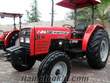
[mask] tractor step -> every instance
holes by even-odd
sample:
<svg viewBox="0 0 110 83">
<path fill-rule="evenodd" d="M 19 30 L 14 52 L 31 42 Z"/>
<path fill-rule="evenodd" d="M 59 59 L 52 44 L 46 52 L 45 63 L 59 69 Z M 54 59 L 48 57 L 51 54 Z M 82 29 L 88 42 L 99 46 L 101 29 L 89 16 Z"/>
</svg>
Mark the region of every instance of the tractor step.
<svg viewBox="0 0 110 83">
<path fill-rule="evenodd" d="M 4 61 L 11 61 L 11 57 L 10 57 L 14 52 L 19 51 L 19 53 L 22 48 L 21 46 L 14 46 L 6 49 L 6 52 L 4 56 L 5 58 L 6 56 L 6 60 Z"/>
<path fill-rule="evenodd" d="M 7 53 L 11 53 L 22 48 L 23 47 L 18 46 L 20 47 L 16 46 L 12 46 L 14 47 L 7 48 L 6 51 Z"/>
<path fill-rule="evenodd" d="M 79 53 L 83 52 L 81 49 L 77 48 L 73 49 L 68 50 L 73 53 Z"/>
</svg>

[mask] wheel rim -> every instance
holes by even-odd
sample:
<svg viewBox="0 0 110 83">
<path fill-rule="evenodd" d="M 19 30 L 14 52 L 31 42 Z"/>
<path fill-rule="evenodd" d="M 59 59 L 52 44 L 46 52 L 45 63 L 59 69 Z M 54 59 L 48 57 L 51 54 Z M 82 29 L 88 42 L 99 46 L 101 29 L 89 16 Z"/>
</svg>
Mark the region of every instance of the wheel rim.
<svg viewBox="0 0 110 83">
<path fill-rule="evenodd" d="M 59 63 L 55 64 L 56 65 L 52 68 L 50 76 L 51 78 L 51 83 L 62 83 L 64 80 L 67 74 L 67 64 L 66 66 L 65 62 L 57 62 Z"/>
<path fill-rule="evenodd" d="M 107 39 L 103 39 L 101 42 L 100 49 L 100 54 L 102 62 L 105 62 L 108 56 L 109 48 L 108 40 Z"/>
</svg>

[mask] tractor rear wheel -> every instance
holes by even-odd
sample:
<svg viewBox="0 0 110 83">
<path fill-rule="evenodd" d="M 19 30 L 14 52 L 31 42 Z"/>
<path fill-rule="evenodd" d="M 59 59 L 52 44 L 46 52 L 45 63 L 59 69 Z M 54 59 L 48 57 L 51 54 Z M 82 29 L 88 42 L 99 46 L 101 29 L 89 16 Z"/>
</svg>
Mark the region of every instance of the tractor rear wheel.
<svg viewBox="0 0 110 83">
<path fill-rule="evenodd" d="M 28 70 L 32 68 L 36 61 L 36 60 L 29 56 L 30 55 L 25 54 L 25 51 L 21 53 L 21 52 L 18 51 L 18 53 L 16 52 L 17 53 L 12 53 L 11 58 L 11 63 L 14 69 L 15 69 L 21 72 L 24 71 Z"/>
<path fill-rule="evenodd" d="M 41 64 L 39 68 L 38 75 L 38 79 L 39 83 L 67 83 L 67 81 L 70 75 L 70 68 L 71 68 L 70 64 L 69 60 L 70 61 L 68 56 L 63 52 L 56 51 L 52 53 L 51 53 L 45 58 L 44 59 Z"/>
<path fill-rule="evenodd" d="M 88 63 L 90 66 L 91 67 L 95 69 L 99 69 L 104 68 L 108 59 L 109 53 L 109 37 L 107 33 L 104 29 L 97 29 L 93 34 L 91 38 L 90 39 L 89 44 L 88 42 L 87 55 L 87 59 Z"/>
</svg>

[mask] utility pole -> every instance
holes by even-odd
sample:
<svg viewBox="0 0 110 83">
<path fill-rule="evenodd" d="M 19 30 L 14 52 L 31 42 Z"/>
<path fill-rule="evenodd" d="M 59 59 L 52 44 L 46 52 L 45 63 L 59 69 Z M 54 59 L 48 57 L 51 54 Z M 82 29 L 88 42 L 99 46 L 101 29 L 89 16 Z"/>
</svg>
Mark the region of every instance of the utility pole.
<svg viewBox="0 0 110 83">
<path fill-rule="evenodd" d="M 51 14 L 51 26 L 53 26 L 54 20 L 54 0 L 52 0 L 52 7 L 51 11 L 52 9 Z"/>
<path fill-rule="evenodd" d="M 35 20 L 37 20 L 37 7 L 36 9 L 37 5 L 37 1 L 35 0 Z"/>
</svg>

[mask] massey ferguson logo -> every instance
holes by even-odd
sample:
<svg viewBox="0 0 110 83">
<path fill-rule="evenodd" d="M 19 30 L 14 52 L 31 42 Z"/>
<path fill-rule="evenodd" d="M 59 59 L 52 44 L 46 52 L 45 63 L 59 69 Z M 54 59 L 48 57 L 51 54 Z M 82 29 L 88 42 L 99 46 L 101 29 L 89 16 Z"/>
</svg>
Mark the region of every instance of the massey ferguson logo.
<svg viewBox="0 0 110 83">
<path fill-rule="evenodd" d="M 37 33 L 40 34 L 68 34 L 70 32 L 62 31 L 56 31 L 44 30 L 38 30 Z"/>
</svg>

